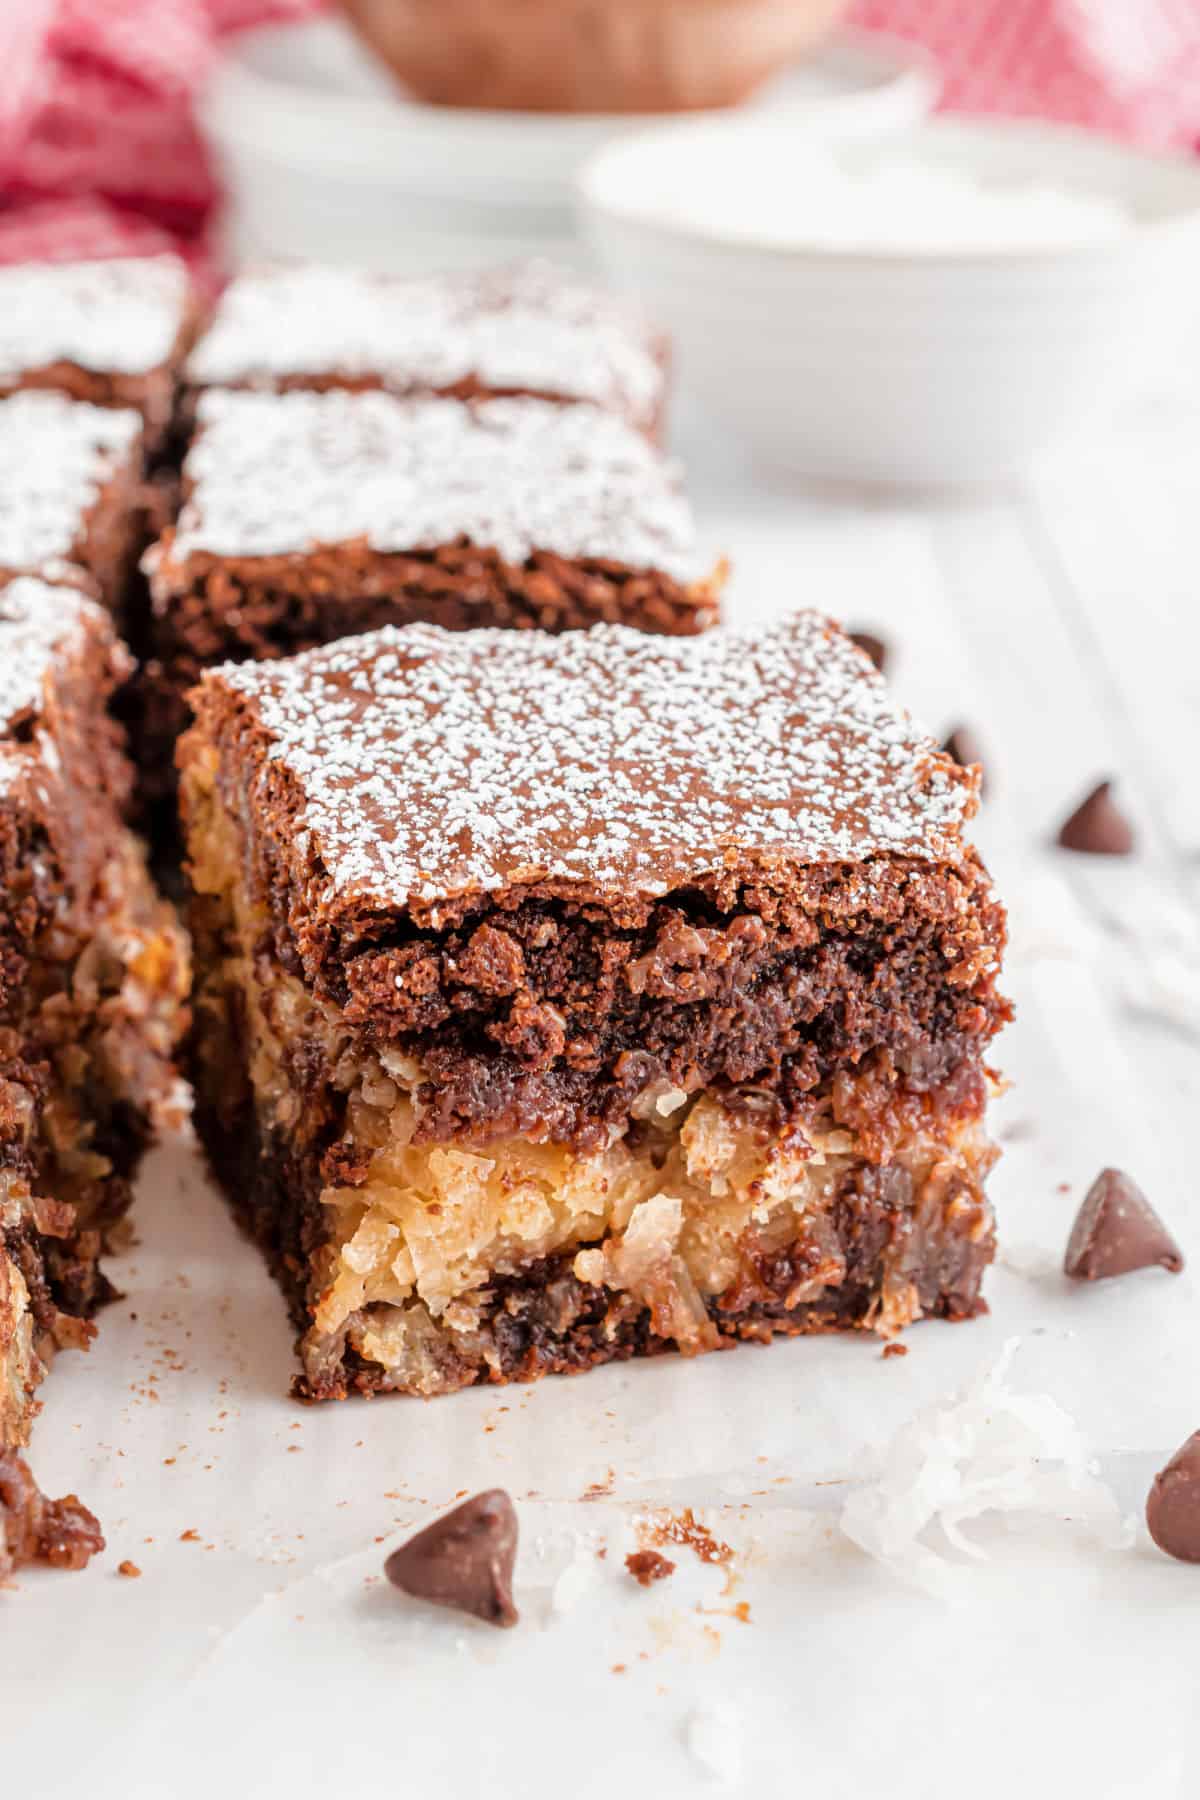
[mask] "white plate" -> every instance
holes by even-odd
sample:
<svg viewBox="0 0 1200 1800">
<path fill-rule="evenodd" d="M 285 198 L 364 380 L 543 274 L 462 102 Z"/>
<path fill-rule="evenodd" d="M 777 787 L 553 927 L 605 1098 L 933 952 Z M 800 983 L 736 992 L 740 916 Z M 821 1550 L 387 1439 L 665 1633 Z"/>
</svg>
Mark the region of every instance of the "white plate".
<svg viewBox="0 0 1200 1800">
<path fill-rule="evenodd" d="M 408 229 L 480 234 L 485 240 L 508 231 L 570 236 L 573 180 L 588 155 L 620 133 L 664 121 L 657 115 L 537 115 L 441 108 L 410 101 L 344 25 L 329 18 L 246 33 L 213 79 L 203 114 L 232 193 L 236 247 L 259 254 L 340 255 L 393 263 Z M 937 77 L 921 54 L 874 36 L 847 34 L 764 89 L 746 110 L 786 115 L 824 133 L 869 134 L 905 126 L 928 113 L 936 97 Z M 520 223 L 500 218 L 500 209 L 521 214 Z"/>
</svg>

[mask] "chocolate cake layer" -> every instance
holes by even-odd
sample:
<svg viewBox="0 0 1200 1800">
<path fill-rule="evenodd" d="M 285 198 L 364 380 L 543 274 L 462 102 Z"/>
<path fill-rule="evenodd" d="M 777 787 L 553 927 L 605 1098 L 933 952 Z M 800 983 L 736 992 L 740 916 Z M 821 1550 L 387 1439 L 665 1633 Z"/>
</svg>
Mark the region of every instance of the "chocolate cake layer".
<svg viewBox="0 0 1200 1800">
<path fill-rule="evenodd" d="M 423 1134 L 541 1130 L 576 1142 L 607 1133 L 647 1084 L 767 1084 L 785 1107 L 842 1067 L 874 1058 L 898 1069 L 916 1092 L 941 1082 L 997 1030 L 1005 1011 L 993 988 L 1004 920 L 979 863 L 953 836 L 972 799 L 970 778 L 902 725 L 861 655 L 829 627 L 809 619 L 757 645 L 733 638 L 670 646 L 615 630 L 570 641 L 413 630 L 206 682 L 196 702 L 218 753 L 192 775 L 193 808 L 215 784 L 228 808 L 248 783 L 256 792 L 241 847 L 248 890 L 271 898 L 262 920 L 279 961 L 337 1004 L 351 1030 L 421 1056 L 429 1078 Z M 825 716 L 827 757 L 781 758 L 779 742 Z"/>
<path fill-rule="evenodd" d="M 824 619 L 803 614 L 757 639 L 655 640 L 613 627 L 567 638 L 393 628 L 287 661 L 209 673 L 181 752 L 198 976 L 193 1063 L 202 1136 L 236 1208 L 271 1256 L 301 1327 L 305 1390 L 321 1396 L 360 1387 L 426 1392 L 668 1346 L 695 1351 L 741 1336 L 859 1324 L 888 1332 L 925 1312 L 970 1313 L 991 1248 L 983 1054 L 1008 1011 L 995 989 L 1004 917 L 961 830 L 975 805 L 975 782 L 895 709 L 866 659 Z"/>
<path fill-rule="evenodd" d="M 7 1373 L 0 1399 L 0 1445 L 24 1442 L 33 1408 L 33 1389 L 53 1348 L 87 1341 L 87 1320 L 109 1291 L 97 1264 L 105 1234 L 127 1205 L 135 1164 L 154 1127 L 181 1119 L 187 1105 L 171 1059 L 187 1014 L 188 954 L 174 914 L 154 893 L 139 845 L 121 822 L 133 779 L 119 732 L 105 707 L 129 663 L 106 615 L 75 589 L 19 578 L 0 588 L 0 1251 L 0 1365 Z"/>
<path fill-rule="evenodd" d="M 666 385 L 666 344 L 636 312 L 546 264 L 530 263 L 507 268 L 414 279 L 348 267 L 285 264 L 244 271 L 226 286 L 207 329 L 189 356 L 185 373 L 191 396 L 208 387 L 385 389 L 398 395 L 439 394 L 465 399 L 521 395 L 560 401 L 590 400 L 654 437 L 662 426 Z"/>
<path fill-rule="evenodd" d="M 155 448 L 164 440 L 173 414 L 178 370 L 192 330 L 194 307 L 186 267 L 172 256 L 97 261 L 15 264 L 0 269 L 0 396 L 21 389 L 51 389 L 97 406 L 135 409 L 142 417 L 148 444 Z"/>
</svg>

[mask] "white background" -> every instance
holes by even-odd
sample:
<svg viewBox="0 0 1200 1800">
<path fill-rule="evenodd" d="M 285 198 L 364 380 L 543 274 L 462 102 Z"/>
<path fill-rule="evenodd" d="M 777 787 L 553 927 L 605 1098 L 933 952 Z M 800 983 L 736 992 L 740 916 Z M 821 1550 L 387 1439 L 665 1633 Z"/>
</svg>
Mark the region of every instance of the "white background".
<svg viewBox="0 0 1200 1800">
<path fill-rule="evenodd" d="M 49 1492 L 77 1489 L 102 1517 L 110 1548 L 81 1576 L 31 1570 L 0 1601 L 0 1794 L 200 1797 L 435 1792 L 449 1799 L 719 1793 L 922 1796 L 1184 1796 L 1200 1792 L 1200 1569 L 1168 1562 L 1140 1531 L 1134 1549 L 1104 1553 L 1063 1521 L 1019 1533 L 977 1528 L 992 1560 L 966 1572 L 958 1608 L 912 1592 L 838 1536 L 836 1509 L 857 1459 L 929 1399 L 949 1394 L 1019 1335 L 1013 1385 L 1052 1393 L 1082 1424 L 1124 1506 L 1139 1512 L 1151 1474 L 1200 1421 L 1200 1184 L 1193 1146 L 1200 1098 L 1200 785 L 1200 478 L 1193 411 L 1176 399 L 1144 408 L 1084 455 L 1002 496 L 916 501 L 772 492 L 694 424 L 683 436 L 705 534 L 738 565 L 728 612 L 737 626 L 809 603 L 890 638 L 897 691 L 939 735 L 961 718 L 980 734 L 992 783 L 977 833 L 1013 916 L 1008 986 L 1020 1010 L 996 1054 L 1015 1087 L 995 1111 L 1005 1156 L 992 1181 L 1004 1247 L 988 1286 L 991 1316 L 969 1325 L 916 1327 L 905 1359 L 883 1361 L 874 1341 L 798 1341 L 686 1363 L 677 1359 L 430 1402 L 384 1400 L 302 1410 L 285 1397 L 292 1366 L 284 1307 L 183 1146 L 156 1153 L 140 1186 L 137 1245 L 113 1270 L 126 1298 L 108 1312 L 90 1356 L 63 1356 L 46 1387 L 33 1461 Z M 407 1603 L 378 1579 L 388 1547 L 465 1489 L 508 1487 L 521 1517 L 520 1628 L 502 1633 Z M 1073 1290 L 1056 1272 L 1073 1212 L 1094 1174 L 1110 1162 L 1136 1175 L 1193 1257 L 1190 1271 Z M 622 1570 L 639 1510 L 694 1505 L 736 1550 L 733 1583 L 683 1550 L 675 1578 L 644 1592 Z M 1100 775 L 1115 774 L 1142 841 L 1133 862 L 1075 858 L 1047 847 L 1058 820 Z"/>
</svg>

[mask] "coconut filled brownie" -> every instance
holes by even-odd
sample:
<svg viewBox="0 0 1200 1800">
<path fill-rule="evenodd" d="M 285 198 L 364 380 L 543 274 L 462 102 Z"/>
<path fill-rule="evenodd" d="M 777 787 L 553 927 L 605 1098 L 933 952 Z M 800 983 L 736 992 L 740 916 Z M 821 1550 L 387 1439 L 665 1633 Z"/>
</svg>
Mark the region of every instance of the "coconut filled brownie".
<svg viewBox="0 0 1200 1800">
<path fill-rule="evenodd" d="M 208 328 L 188 358 L 185 375 L 190 402 L 205 387 L 386 389 L 399 395 L 438 394 L 467 398 L 527 395 L 562 401 L 586 400 L 612 411 L 652 437 L 660 433 L 666 408 L 666 342 L 633 310 L 544 263 L 413 280 L 361 269 L 311 264 L 286 264 L 253 269 L 236 276 L 223 293 Z"/>
<path fill-rule="evenodd" d="M 983 1179 L 995 1155 L 984 1130 L 987 1045 L 1009 1012 L 996 987 L 1005 916 L 963 831 L 976 806 L 976 782 L 896 709 L 867 659 L 825 618 L 803 613 L 761 636 L 664 640 L 610 625 L 568 635 L 394 627 L 277 662 L 210 670 L 180 752 L 197 972 L 193 1058 L 199 1125 L 215 1173 L 279 1276 L 300 1333 L 301 1392 L 319 1398 L 386 1389 L 429 1394 L 676 1348 L 690 1354 L 748 1338 L 861 1326 L 888 1336 L 923 1314 L 971 1315 L 994 1241 Z"/>
<path fill-rule="evenodd" d="M 156 1125 L 174 1123 L 186 1109 L 186 1096 L 172 1068 L 172 1054 L 186 1018 L 189 958 L 174 914 L 153 891 L 139 845 L 122 823 L 133 775 L 106 704 L 129 662 L 106 613 L 75 589 L 21 577 L 0 588 L 0 1452 L 24 1444 L 36 1406 L 35 1391 L 54 1349 L 88 1342 L 91 1315 L 110 1292 L 98 1263 L 106 1232 L 125 1210 L 138 1158 Z"/>
<path fill-rule="evenodd" d="M 272 658 L 386 624 L 428 620 L 455 630 L 487 624 L 561 631 L 606 619 L 668 634 L 699 632 L 716 618 L 718 579 L 701 571 L 691 515 L 672 466 L 624 421 L 590 404 L 556 405 L 537 399 L 399 399 L 381 392 L 212 392 L 199 400 L 197 436 L 183 466 L 186 498 L 177 524 L 147 554 L 153 606 L 147 763 L 169 770 L 173 742 L 187 719 L 186 694 L 205 668 L 221 661 Z"/>
<path fill-rule="evenodd" d="M 177 374 L 193 328 L 194 308 L 185 265 L 170 256 L 70 263 L 21 264 L 0 268 L 0 395 L 20 389 L 51 389 L 98 406 L 135 409 L 142 417 L 149 445 L 157 449 L 167 433 L 175 400 Z"/>
</svg>

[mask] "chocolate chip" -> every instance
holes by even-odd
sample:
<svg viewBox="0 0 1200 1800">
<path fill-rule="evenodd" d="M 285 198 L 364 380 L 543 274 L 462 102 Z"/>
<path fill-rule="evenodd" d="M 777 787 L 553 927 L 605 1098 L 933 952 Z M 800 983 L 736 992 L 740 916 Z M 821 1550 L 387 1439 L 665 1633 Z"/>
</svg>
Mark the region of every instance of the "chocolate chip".
<svg viewBox="0 0 1200 1800">
<path fill-rule="evenodd" d="M 978 739 L 968 725 L 959 724 L 949 734 L 941 748 L 961 767 L 977 764 L 983 769 L 983 758 Z M 988 787 L 987 772 L 983 772 L 980 792 L 986 792 Z"/>
<path fill-rule="evenodd" d="M 517 1515 L 508 1494 L 497 1488 L 473 1496 L 418 1533 L 388 1557 L 384 1570 L 389 1581 L 411 1596 L 462 1611 L 502 1628 L 516 1625 L 519 1616 L 512 1599 L 512 1576 L 518 1536 Z"/>
<path fill-rule="evenodd" d="M 1169 1555 L 1183 1561 L 1200 1562 L 1200 1432 L 1194 1432 L 1154 1479 L 1146 1502 L 1146 1521 L 1151 1536 L 1160 1549 Z"/>
<path fill-rule="evenodd" d="M 1088 1281 L 1106 1279 L 1156 1265 L 1177 1273 L 1185 1266 L 1182 1252 L 1137 1185 L 1123 1172 L 1110 1168 L 1102 1171 L 1084 1199 L 1071 1232 L 1064 1259 L 1064 1272 L 1073 1279 Z"/>
<path fill-rule="evenodd" d="M 1131 824 L 1112 798 L 1110 780 L 1100 782 L 1058 830 L 1057 841 L 1060 846 L 1079 852 L 1103 855 L 1128 855 L 1133 851 L 1135 839 Z"/>
<path fill-rule="evenodd" d="M 858 630 L 849 630 L 848 636 L 868 657 L 878 672 L 885 674 L 890 656 L 890 650 L 887 642 L 880 637 L 870 632 Z"/>
</svg>

